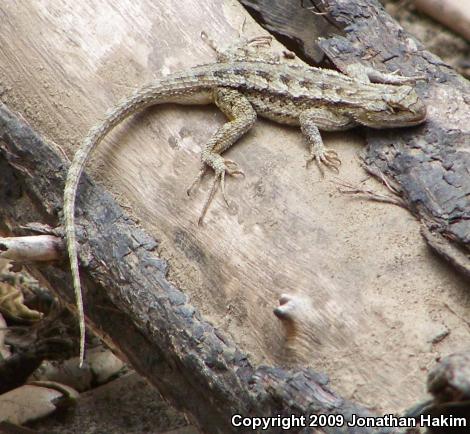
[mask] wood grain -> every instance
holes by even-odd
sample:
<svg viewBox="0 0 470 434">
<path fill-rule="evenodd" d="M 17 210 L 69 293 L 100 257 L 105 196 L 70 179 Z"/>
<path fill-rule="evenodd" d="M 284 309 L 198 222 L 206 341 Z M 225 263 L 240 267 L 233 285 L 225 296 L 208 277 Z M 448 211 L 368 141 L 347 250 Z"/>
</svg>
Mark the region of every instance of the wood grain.
<svg viewBox="0 0 470 434">
<path fill-rule="evenodd" d="M 80 226 L 87 315 L 104 337 L 126 350 L 127 357 L 175 401 L 184 399 L 183 389 L 197 382 L 194 396 L 205 391 L 213 372 L 193 354 L 183 330 L 210 329 L 206 351 L 224 347 L 216 333 L 194 312 L 193 307 L 241 348 L 251 365 L 240 356 L 229 370 L 262 364 L 284 366 L 283 329 L 272 313 L 281 292 L 297 292 L 311 297 L 322 346 L 301 347 L 298 364 L 308 364 L 331 375 L 333 385 L 343 394 L 373 408 L 396 410 L 415 402 L 424 392 L 422 366 L 430 365 L 439 352 L 462 345 L 469 332 L 461 323 L 454 324 L 454 333 L 437 348 L 428 345 L 428 328 L 420 329 L 416 338 L 414 323 L 428 324 L 430 311 L 405 308 L 426 297 L 445 298 L 448 293 L 463 294 L 464 283 L 430 255 L 420 237 L 418 223 L 402 210 L 355 200 L 339 195 L 330 174 L 323 180 L 315 167 L 304 170 L 305 145 L 298 131 L 261 121 L 227 156 L 239 162 L 247 178 L 228 181 L 228 192 L 234 203 L 228 210 L 218 196 L 201 229 L 195 224 L 209 186 L 207 180 L 197 194 L 188 199 L 185 191 L 199 167 L 199 152 L 208 136 L 225 120 L 214 108 L 184 108 L 171 106 L 147 110 L 113 132 L 96 154 L 88 174 L 111 192 L 124 209 L 151 236 L 132 233 L 123 245 L 114 236 L 128 224 L 124 213 L 97 194 L 89 180 L 82 184 L 77 215 Z M 3 24 L 0 36 L 2 99 L 60 152 L 70 155 L 85 133 L 113 104 L 153 77 L 214 60 L 214 55 L 199 37 L 202 29 L 221 45 L 235 38 L 246 16 L 237 4 L 207 0 L 180 4 L 168 0 L 103 2 L 65 0 L 61 2 L 9 3 L 0 6 Z M 355 157 L 364 142 L 357 134 L 325 134 L 326 144 L 338 150 L 343 160 L 341 176 L 358 183 L 364 176 Z M 230 406 L 248 397 L 244 382 L 230 371 L 213 394 L 227 401 L 225 407 L 215 411 L 222 427 Z M 57 225 L 64 163 L 55 159 L 48 179 L 31 191 L 47 193 L 47 185 L 55 185 L 54 197 L 44 201 L 48 212 L 39 217 Z M 123 271 L 137 273 L 133 261 L 166 270 L 165 263 L 153 259 L 154 250 L 169 263 L 168 282 L 158 273 L 151 282 L 136 280 L 128 287 Z M 148 313 L 147 301 L 158 311 L 160 291 L 178 295 L 167 304 L 171 309 Z M 118 329 L 119 314 L 109 315 L 104 286 L 117 307 L 129 315 Z M 48 270 L 49 280 L 59 287 L 67 274 L 65 263 L 62 272 Z M 191 401 L 185 406 L 207 425 L 203 406 Z M 455 295 L 455 309 L 465 316 L 469 307 Z M 240 396 L 235 398 L 228 385 L 242 381 Z M 249 36 L 262 31 L 248 20 L 245 30 Z M 149 342 L 161 342 L 152 357 L 148 356 Z M 138 327 L 131 321 L 133 308 L 139 308 Z M 175 373 L 162 381 L 165 372 L 172 369 L 184 376 L 179 381 Z M 441 318 L 432 317 L 430 330 L 439 328 Z M 179 329 L 178 346 L 173 349 L 172 333 Z M 416 353 L 417 363 L 409 367 L 409 353 Z M 44 160 L 30 158 L 27 164 L 44 165 Z M 284 371 L 275 371 L 279 381 L 286 379 Z M 262 411 L 276 409 L 270 400 Z M 186 320 L 175 320 L 173 309 Z M 184 290 L 184 298 L 170 283 Z M 146 258 L 133 254 L 141 248 Z M 192 369 L 201 371 L 193 378 Z M 41 158 L 53 159 L 47 152 Z"/>
</svg>

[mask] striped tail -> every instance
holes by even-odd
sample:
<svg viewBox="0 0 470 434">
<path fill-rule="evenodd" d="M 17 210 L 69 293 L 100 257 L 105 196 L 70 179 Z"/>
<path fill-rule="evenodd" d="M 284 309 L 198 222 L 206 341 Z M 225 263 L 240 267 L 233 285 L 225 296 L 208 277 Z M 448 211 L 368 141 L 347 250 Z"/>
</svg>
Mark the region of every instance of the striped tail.
<svg viewBox="0 0 470 434">
<path fill-rule="evenodd" d="M 64 213 L 66 242 L 73 280 L 73 286 L 79 318 L 80 338 L 80 367 L 83 366 L 85 351 L 85 322 L 79 268 L 74 214 L 75 210 L 75 200 L 80 178 L 86 164 L 93 150 L 107 134 L 111 130 L 129 116 L 149 106 L 157 104 L 171 102 L 187 104 L 206 104 L 210 102 L 207 95 L 201 98 L 197 92 L 208 91 L 211 86 L 215 84 L 212 79 L 201 83 L 193 75 L 188 74 L 187 79 L 182 81 L 171 76 L 155 82 L 136 91 L 131 97 L 126 99 L 108 113 L 103 121 L 91 129 L 87 136 L 77 151 L 70 166 L 67 176 L 64 192 Z"/>
</svg>

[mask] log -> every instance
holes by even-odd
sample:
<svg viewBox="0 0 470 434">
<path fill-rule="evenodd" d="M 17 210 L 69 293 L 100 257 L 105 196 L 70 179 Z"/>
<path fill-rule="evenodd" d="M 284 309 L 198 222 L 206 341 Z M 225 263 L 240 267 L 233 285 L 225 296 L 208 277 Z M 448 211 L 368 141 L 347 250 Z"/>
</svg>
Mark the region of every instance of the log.
<svg viewBox="0 0 470 434">
<path fill-rule="evenodd" d="M 367 404 L 369 408 L 407 407 L 415 400 L 424 380 L 414 372 L 413 380 L 393 389 L 379 375 L 371 390 L 367 388 L 373 373 L 393 372 L 409 379 L 410 367 L 392 351 L 377 352 L 377 341 L 390 336 L 389 318 L 364 310 L 365 293 L 359 292 L 381 271 L 384 283 L 393 281 L 403 268 L 386 269 L 393 257 L 393 249 L 384 249 L 370 236 L 372 225 L 364 223 L 363 205 L 338 196 L 335 187 L 299 167 L 303 166 L 302 143 L 298 132 L 263 122 L 232 151 L 230 157 L 239 160 L 248 176 L 244 182 L 230 182 L 229 189 L 237 204 L 227 211 L 219 200 L 213 205 L 202 230 L 194 224 L 204 198 L 201 194 L 188 202 L 184 191 L 198 167 L 197 150 L 223 118 L 212 109 L 167 108 L 150 110 L 124 124 L 101 147 L 89 171 L 94 177 L 83 179 L 76 208 L 87 321 L 98 334 L 156 386 L 173 404 L 193 415 L 196 424 L 207 432 L 251 432 L 230 424 L 233 413 L 251 416 L 316 414 L 367 415 L 373 413 L 332 391 L 325 376 L 305 367 L 288 370 L 282 368 L 282 328 L 272 313 L 279 295 L 288 288 L 307 293 L 322 307 L 329 301 L 318 335 L 324 346 L 304 348 L 305 358 L 325 362 L 341 395 L 353 396 L 358 388 L 344 380 L 350 366 L 361 366 L 362 396 L 374 396 Z M 0 114 L 1 144 L 1 222 L 13 236 L 25 235 L 20 227 L 35 221 L 59 226 L 67 158 L 90 126 L 111 106 L 137 86 L 166 71 L 174 71 L 212 60 L 214 55 L 199 38 L 201 28 L 221 42 L 232 37 L 245 19 L 241 10 L 221 9 L 217 1 L 188 2 L 183 10 L 170 1 L 139 1 L 137 9 L 123 0 L 117 3 L 104 1 L 97 12 L 86 2 L 65 1 L 58 10 L 19 5 L 15 12 L 4 7 L 5 33 L 1 33 L 4 60 L 10 67 L 2 72 L 3 98 L 21 117 L 2 107 Z M 431 276 L 433 280 L 457 289 L 464 284 L 420 250 L 419 238 L 413 238 L 412 269 L 416 276 Z M 74 306 L 67 261 L 61 267 L 56 264 L 35 267 L 44 281 Z M 398 230 L 385 235 L 379 226 L 375 230 L 384 246 L 414 223 L 400 210 L 379 208 L 374 210 Z M 350 175 L 358 170 L 353 147 L 361 142 L 353 135 L 328 135 L 329 146 L 338 145 L 344 160 L 343 171 Z M 323 433 L 375 432 L 362 427 L 323 427 Z M 365 254 L 343 248 L 356 239 L 370 239 Z M 404 354 L 418 339 L 405 333 L 396 335 Z M 455 345 L 454 340 L 440 343 L 440 351 Z M 94 182 L 99 181 L 114 194 L 113 198 Z M 364 331 L 372 329 L 379 334 L 369 338 Z M 426 352 L 426 363 L 435 357 L 432 351 Z M 343 371 L 336 366 L 337 361 L 343 361 Z M 364 354 L 373 356 L 364 364 Z M 381 305 L 388 293 L 380 294 Z"/>
<path fill-rule="evenodd" d="M 378 2 L 360 1 L 355 2 L 311 0 L 308 4 L 317 14 L 312 19 L 315 25 L 330 23 L 329 33 L 336 29 L 341 29 L 342 35 L 322 39 L 317 43 L 338 68 L 343 69 L 346 65 L 367 59 L 375 68 L 391 72 L 398 71 L 403 75 L 426 74 L 429 82 L 416 85 L 428 105 L 428 120 L 424 126 L 416 129 L 384 132 L 367 129 L 367 154 L 364 160 L 373 172 L 384 174 L 390 181 L 399 186 L 410 210 L 433 232 L 447 239 L 447 248 L 440 253 L 466 275 L 470 273 L 470 256 L 462 263 L 461 249 L 467 251 L 470 247 L 470 180 L 467 169 L 470 162 L 470 115 L 468 100 L 470 84 L 437 57 L 424 50 L 421 44 L 404 31 L 391 17 L 384 13 Z M 258 14 L 270 29 L 281 19 L 288 1 L 280 0 L 273 4 L 264 0 L 241 0 L 242 4 Z M 297 40 L 296 48 L 307 58 L 314 60 L 304 48 L 305 42 L 296 30 L 296 25 L 302 12 L 298 11 L 296 16 L 281 28 L 282 35 L 292 43 Z"/>
<path fill-rule="evenodd" d="M 173 405 L 192 414 L 197 425 L 206 433 L 252 432 L 251 428 L 244 427 L 238 428 L 231 424 L 231 415 L 238 414 L 246 417 L 278 415 L 340 414 L 348 417 L 353 413 L 369 416 L 369 412 L 339 397 L 327 387 L 327 378 L 308 369 L 287 371 L 273 367 L 254 367 L 229 339 L 202 318 L 188 301 L 188 297 L 166 279 L 166 263 L 155 254 L 156 242 L 130 220 L 108 194 L 85 177 L 78 208 L 87 215 L 87 231 L 89 239 L 89 261 L 85 277 L 87 292 L 87 321 L 101 338 L 117 351 L 140 373 L 150 380 Z M 67 164 L 61 156 L 29 127 L 1 104 L 0 109 L 0 139 L 2 155 L 0 169 L 3 174 L 0 184 L 2 210 L 1 219 L 12 228 L 34 221 L 57 221 L 61 202 Z M 43 282 L 74 304 L 68 268 L 66 260 L 62 268 L 55 265 L 37 266 L 38 276 Z M 355 428 L 345 428 L 337 430 L 325 429 L 326 433 L 356 433 Z M 11 181 L 21 176 L 21 184 Z M 300 427 L 291 432 L 307 432 Z M 276 427 L 265 432 L 280 432 Z M 51 182 L 51 173 L 55 182 Z"/>
</svg>

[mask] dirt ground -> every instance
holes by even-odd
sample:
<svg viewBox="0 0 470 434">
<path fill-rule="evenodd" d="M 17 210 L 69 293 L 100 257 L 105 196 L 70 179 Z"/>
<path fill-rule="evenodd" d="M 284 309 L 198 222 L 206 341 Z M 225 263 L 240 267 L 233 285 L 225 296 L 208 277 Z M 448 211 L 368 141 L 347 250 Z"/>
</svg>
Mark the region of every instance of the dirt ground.
<svg viewBox="0 0 470 434">
<path fill-rule="evenodd" d="M 239 163 L 246 172 L 245 179 L 229 179 L 227 187 L 232 203 L 228 210 L 218 195 L 209 212 L 204 226 L 199 229 L 195 223 L 209 186 L 206 179 L 198 193 L 188 199 L 184 191 L 198 170 L 198 153 L 207 138 L 224 120 L 214 108 L 165 108 L 149 110 L 128 122 L 100 148 L 88 173 L 105 185 L 140 224 L 160 241 L 158 252 L 170 262 L 169 278 L 190 295 L 192 302 L 204 316 L 236 341 L 254 363 L 287 365 L 283 328 L 272 312 L 281 293 L 296 293 L 306 298 L 305 324 L 314 331 L 298 349 L 297 364 L 308 364 L 330 376 L 332 388 L 345 397 L 382 412 L 401 411 L 426 397 L 425 382 L 428 371 L 440 357 L 465 349 L 470 335 L 470 295 L 467 282 L 430 252 L 419 233 L 420 225 L 405 209 L 340 194 L 335 176 L 329 172 L 323 179 L 314 164 L 307 171 L 304 167 L 305 146 L 299 131 L 262 121 L 226 155 Z M 142 19 L 129 14 L 119 26 L 99 29 L 100 50 L 85 50 L 93 37 L 78 25 L 68 38 L 81 40 L 84 46 L 67 41 L 60 57 L 43 63 L 39 56 L 23 47 L 21 63 L 9 51 L 8 43 L 3 44 L 11 70 L 1 70 L 2 100 L 22 114 L 36 129 L 69 152 L 111 104 L 154 75 L 213 60 L 213 53 L 192 32 L 191 52 L 181 44 L 167 45 L 159 31 L 178 41 L 189 32 L 183 25 L 193 20 L 208 23 L 203 11 L 186 11 L 166 0 L 158 1 L 166 16 L 147 34 L 145 26 L 133 41 L 128 34 L 117 44 L 122 28 L 140 28 L 131 21 Z M 323 134 L 326 146 L 337 150 L 343 162 L 339 178 L 387 194 L 385 189 L 361 170 L 358 156 L 365 142 L 358 132 Z M 244 18 L 237 2 L 225 1 L 220 20 L 213 20 L 213 34 L 222 41 L 234 36 Z M 18 12 L 3 39 L 11 41 L 15 32 L 35 31 L 33 11 Z M 37 27 L 56 29 L 56 43 L 61 44 L 64 23 L 61 10 L 50 14 L 40 11 L 48 26 Z M 438 40 L 442 31 L 422 26 L 421 32 Z M 75 13 L 73 2 L 66 2 L 71 11 L 66 20 L 89 15 Z M 93 20 L 104 14 L 92 13 L 86 26 L 99 28 Z M 260 29 L 248 22 L 248 32 L 259 35 Z M 34 74 L 23 66 L 28 55 Z M 151 5 L 146 13 L 154 19 L 155 6 Z M 166 146 L 150 149 L 156 141 Z M 47 68 L 60 64 L 58 73 Z M 226 30 L 225 20 L 230 23 L 231 31 Z"/>
</svg>

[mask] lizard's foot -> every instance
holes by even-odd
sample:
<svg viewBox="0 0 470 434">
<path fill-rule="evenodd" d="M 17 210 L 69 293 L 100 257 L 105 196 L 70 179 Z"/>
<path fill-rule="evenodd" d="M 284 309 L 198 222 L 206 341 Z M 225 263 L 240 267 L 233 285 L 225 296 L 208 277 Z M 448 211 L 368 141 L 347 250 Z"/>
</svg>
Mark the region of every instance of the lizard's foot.
<svg viewBox="0 0 470 434">
<path fill-rule="evenodd" d="M 202 163 L 201 167 L 198 174 L 193 181 L 186 191 L 187 195 L 190 196 L 193 190 L 200 182 L 204 176 L 207 171 L 207 167 L 209 167 L 204 163 Z"/>
<path fill-rule="evenodd" d="M 0 313 L 9 318 L 22 323 L 32 323 L 37 321 L 44 317 L 42 313 L 28 308 L 24 303 L 23 293 L 14 285 L 11 285 L 3 281 L 0 285 Z"/>
<path fill-rule="evenodd" d="M 201 34 L 202 39 L 216 54 L 218 62 L 254 61 L 278 62 L 280 58 L 279 54 L 272 53 L 270 50 L 273 38 L 269 35 L 260 35 L 248 39 L 240 35 L 239 40 L 228 47 L 222 48 L 217 45 L 214 40 L 209 37 L 206 32 L 202 31 Z"/>
<path fill-rule="evenodd" d="M 217 170 L 215 174 L 215 178 L 214 183 L 216 183 L 217 178 L 219 178 L 221 187 L 222 194 L 227 207 L 229 207 L 229 204 L 225 190 L 225 172 L 232 176 L 239 175 L 245 176 L 243 171 L 239 167 L 235 161 L 227 159 L 224 159 L 224 168 Z"/>
<path fill-rule="evenodd" d="M 228 159 L 221 159 L 214 169 L 214 179 L 208 196 L 204 204 L 202 211 L 198 220 L 198 225 L 201 225 L 208 209 L 220 184 L 223 198 L 228 207 L 229 203 L 225 188 L 225 175 L 227 174 L 231 176 L 240 175 L 244 176 L 244 172 L 239 167 L 237 163 Z M 198 184 L 205 174 L 208 166 L 204 163 L 200 170 L 198 175 L 187 190 L 187 194 L 189 195 L 195 186 Z"/>
<path fill-rule="evenodd" d="M 260 35 L 258 36 L 252 37 L 252 38 L 246 41 L 246 45 L 250 46 L 259 47 L 269 48 L 271 46 L 273 38 L 271 35 Z"/>
<path fill-rule="evenodd" d="M 341 165 L 341 161 L 336 151 L 324 147 L 320 148 L 316 148 L 311 152 L 306 160 L 306 168 L 314 160 L 316 161 L 319 168 L 323 176 L 324 175 L 323 166 L 324 165 L 338 173 L 339 171 L 339 166 Z"/>
<path fill-rule="evenodd" d="M 398 69 L 391 73 L 385 73 L 359 63 L 354 63 L 345 66 L 341 65 L 339 68 L 343 73 L 364 83 L 379 83 L 396 85 L 409 84 L 415 84 L 419 80 L 426 80 L 426 75 L 406 76 L 397 75 Z"/>
</svg>

